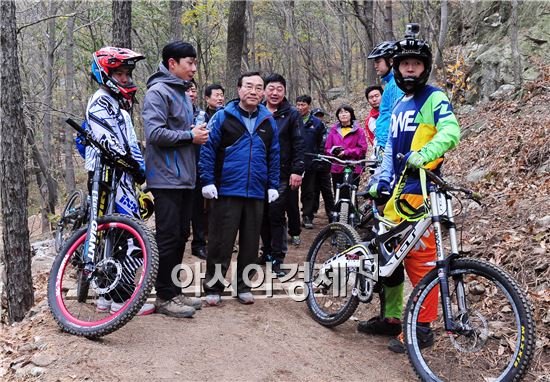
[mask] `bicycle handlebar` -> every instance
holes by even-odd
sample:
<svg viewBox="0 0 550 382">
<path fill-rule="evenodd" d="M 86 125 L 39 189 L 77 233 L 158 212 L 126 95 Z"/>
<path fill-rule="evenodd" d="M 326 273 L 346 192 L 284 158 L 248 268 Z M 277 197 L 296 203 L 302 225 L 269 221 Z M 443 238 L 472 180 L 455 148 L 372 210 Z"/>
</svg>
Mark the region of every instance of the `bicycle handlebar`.
<svg viewBox="0 0 550 382">
<path fill-rule="evenodd" d="M 104 147 L 95 139 L 91 133 L 80 126 L 77 122 L 70 118 L 68 118 L 64 121 L 67 123 L 78 132 L 84 136 L 87 142 L 88 142 L 98 149 L 99 149 L 103 156 L 104 156 L 111 162 L 122 170 L 135 174 L 139 173 L 140 167 L 138 162 L 128 154 L 126 157 L 115 156 Z"/>
<path fill-rule="evenodd" d="M 480 194 L 469 189 L 459 186 L 452 185 L 430 170 L 424 167 L 421 167 L 426 173 L 431 180 L 439 187 L 444 190 L 451 191 L 461 192 L 465 194 L 467 198 L 472 200 L 477 203 L 481 205 L 481 200 L 482 198 Z M 396 157 L 399 161 L 403 160 L 405 156 L 401 153 L 397 153 Z"/>
<path fill-rule="evenodd" d="M 314 161 L 315 160 L 323 161 L 325 162 L 332 163 L 333 161 L 345 166 L 350 165 L 355 165 L 368 164 L 368 166 L 376 166 L 378 163 L 375 161 L 365 159 L 357 160 L 347 160 L 341 159 L 337 157 L 320 154 L 309 153 L 305 153 L 305 155 L 315 157 Z"/>
</svg>

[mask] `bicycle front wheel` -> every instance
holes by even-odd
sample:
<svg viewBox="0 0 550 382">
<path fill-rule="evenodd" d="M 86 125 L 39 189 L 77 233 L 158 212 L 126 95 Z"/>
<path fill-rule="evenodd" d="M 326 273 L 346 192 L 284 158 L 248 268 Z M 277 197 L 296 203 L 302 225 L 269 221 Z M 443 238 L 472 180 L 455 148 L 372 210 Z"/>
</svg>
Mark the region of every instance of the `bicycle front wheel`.
<svg viewBox="0 0 550 382">
<path fill-rule="evenodd" d="M 87 232 L 85 227 L 73 234 L 53 263 L 48 284 L 48 298 L 50 309 L 55 319 L 63 330 L 73 334 L 94 338 L 108 334 L 122 327 L 138 312 L 145 302 L 152 288 L 158 269 L 158 252 L 153 232 L 136 219 L 115 214 L 98 219 L 95 254 L 95 262 L 90 273 L 86 268 L 83 260 L 87 239 Z"/>
<path fill-rule="evenodd" d="M 519 381 L 526 373 L 533 354 L 535 338 L 535 329 L 530 307 L 526 298 L 512 277 L 499 268 L 487 262 L 471 259 L 459 259 L 451 262 L 449 282 L 452 321 L 463 323 L 463 329 L 446 332 L 440 307 L 437 320 L 431 323 L 431 330 L 419 319 L 429 292 L 437 293 L 439 282 L 436 270 L 431 271 L 414 289 L 407 304 L 404 329 L 405 341 L 409 359 L 417 374 L 424 381 L 453 381 L 458 380 L 481 381 Z"/>
<path fill-rule="evenodd" d="M 336 268 L 323 266 L 325 262 L 346 249 L 358 243 L 360 239 L 356 231 L 348 225 L 339 223 L 332 223 L 325 227 L 314 240 L 309 252 L 306 265 L 309 271 L 309 277 L 305 280 L 308 290 L 307 305 L 312 316 L 316 321 L 325 326 L 330 327 L 339 325 L 346 321 L 355 311 L 359 302 L 357 295 L 355 294 L 358 283 L 358 268 L 349 268 L 345 266 Z"/>
</svg>

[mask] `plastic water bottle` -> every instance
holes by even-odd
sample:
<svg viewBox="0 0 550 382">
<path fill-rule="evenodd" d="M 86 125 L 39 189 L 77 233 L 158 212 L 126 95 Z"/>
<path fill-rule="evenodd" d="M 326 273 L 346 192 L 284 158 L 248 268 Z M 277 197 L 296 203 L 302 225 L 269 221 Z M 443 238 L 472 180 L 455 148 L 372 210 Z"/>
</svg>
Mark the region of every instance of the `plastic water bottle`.
<svg viewBox="0 0 550 382">
<path fill-rule="evenodd" d="M 195 118 L 195 124 L 194 122 L 195 127 L 196 127 L 205 123 L 206 121 L 206 112 L 202 110 L 201 109 Z"/>
</svg>

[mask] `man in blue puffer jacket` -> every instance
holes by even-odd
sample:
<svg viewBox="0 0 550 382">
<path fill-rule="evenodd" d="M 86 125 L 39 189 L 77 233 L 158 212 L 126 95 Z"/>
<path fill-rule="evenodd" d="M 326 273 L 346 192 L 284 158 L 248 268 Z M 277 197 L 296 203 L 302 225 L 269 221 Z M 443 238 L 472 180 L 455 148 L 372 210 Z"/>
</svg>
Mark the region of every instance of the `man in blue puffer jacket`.
<svg viewBox="0 0 550 382">
<path fill-rule="evenodd" d="M 210 134 L 207 142 L 201 149 L 199 164 L 203 197 L 212 200 L 209 222 L 209 234 L 207 264 L 204 286 L 207 304 L 213 306 L 220 305 L 221 295 L 225 288 L 220 277 L 224 278 L 229 267 L 236 235 L 239 230 L 239 251 L 237 263 L 237 289 L 239 301 L 245 304 L 251 304 L 255 301 L 249 287 L 243 280 L 243 272 L 248 265 L 255 263 L 257 257 L 266 190 L 269 204 L 278 198 L 280 162 L 279 142 L 276 122 L 266 107 L 260 104 L 264 93 L 264 81 L 258 72 L 249 72 L 241 75 L 238 81 L 238 89 L 239 99 L 229 102 L 225 108 L 215 113 L 209 122 L 208 127 Z"/>
</svg>

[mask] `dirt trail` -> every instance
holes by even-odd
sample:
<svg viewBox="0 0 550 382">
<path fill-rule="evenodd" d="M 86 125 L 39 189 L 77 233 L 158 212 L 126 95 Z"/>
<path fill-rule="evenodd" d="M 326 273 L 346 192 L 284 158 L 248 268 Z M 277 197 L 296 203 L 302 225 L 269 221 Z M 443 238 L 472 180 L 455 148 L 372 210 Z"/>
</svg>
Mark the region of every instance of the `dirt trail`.
<svg viewBox="0 0 550 382">
<path fill-rule="evenodd" d="M 35 257 L 34 266 L 37 304 L 30 319 L 11 327 L 4 327 L 0 336 L 4 344 L 0 364 L 0 379 L 15 379 L 54 381 L 130 381 L 150 379 L 155 380 L 216 380 L 293 381 L 297 380 L 408 381 L 416 379 L 405 356 L 392 353 L 386 348 L 387 339 L 363 335 L 356 332 L 356 321 L 352 320 L 334 329 L 327 329 L 316 323 L 309 315 L 305 303 L 297 302 L 279 293 L 275 293 L 275 298 L 257 299 L 255 305 L 245 306 L 230 298 L 224 299 L 221 307 L 204 308 L 191 319 L 175 319 L 155 314 L 148 316 L 135 318 L 123 328 L 97 341 L 93 341 L 63 333 L 58 329 L 47 308 L 45 285 L 52 254 Z M 318 220 L 314 229 L 302 232 L 302 245 L 289 248 L 288 262 L 303 262 L 313 238 L 325 222 Z M 371 307 L 362 304 L 353 319 L 366 319 L 372 316 L 376 308 L 376 303 Z M 186 253 L 185 262 L 189 264 L 196 260 Z"/>
</svg>

